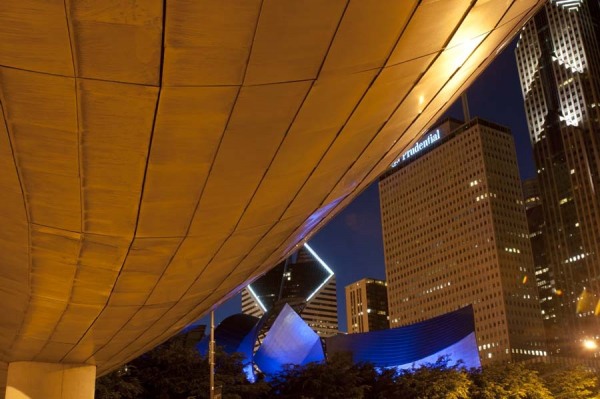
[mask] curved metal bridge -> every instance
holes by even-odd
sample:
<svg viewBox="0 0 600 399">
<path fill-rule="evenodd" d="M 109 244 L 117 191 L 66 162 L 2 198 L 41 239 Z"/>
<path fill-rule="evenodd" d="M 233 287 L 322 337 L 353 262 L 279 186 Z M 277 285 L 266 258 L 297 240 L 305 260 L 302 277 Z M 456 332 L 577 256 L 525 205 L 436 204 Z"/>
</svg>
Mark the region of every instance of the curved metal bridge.
<svg viewBox="0 0 600 399">
<path fill-rule="evenodd" d="M 540 0 L 349 1 L 345 0 L 276 1 L 272 0 L 136 0 L 125 1 L 47 0 L 3 0 L 0 13 L 0 360 L 9 363 L 18 361 L 96 365 L 99 373 L 108 371 L 168 338 L 284 258 L 368 185 L 442 113 L 544 2 Z"/>
</svg>

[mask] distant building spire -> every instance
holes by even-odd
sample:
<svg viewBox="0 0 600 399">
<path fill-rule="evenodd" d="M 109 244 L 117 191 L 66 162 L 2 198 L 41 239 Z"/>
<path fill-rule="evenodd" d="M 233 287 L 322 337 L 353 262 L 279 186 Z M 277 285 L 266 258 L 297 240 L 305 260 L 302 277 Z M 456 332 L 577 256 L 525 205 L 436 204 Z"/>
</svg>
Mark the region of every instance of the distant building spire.
<svg viewBox="0 0 600 399">
<path fill-rule="evenodd" d="M 468 123 L 470 120 L 470 113 L 468 103 L 467 92 L 466 90 L 462 93 L 461 98 L 463 111 L 463 115 L 465 123 Z"/>
</svg>

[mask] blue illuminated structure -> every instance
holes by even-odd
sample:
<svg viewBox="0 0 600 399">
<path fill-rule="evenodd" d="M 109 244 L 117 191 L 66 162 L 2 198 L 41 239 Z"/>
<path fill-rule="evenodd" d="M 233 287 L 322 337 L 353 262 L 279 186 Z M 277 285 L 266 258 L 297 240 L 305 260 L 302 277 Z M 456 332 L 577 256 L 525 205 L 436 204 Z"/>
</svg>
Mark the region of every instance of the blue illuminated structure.
<svg viewBox="0 0 600 399">
<path fill-rule="evenodd" d="M 255 382 L 255 377 L 253 364 L 253 355 L 254 345 L 256 338 L 259 319 L 252 316 L 239 313 L 228 317 L 221 322 L 215 329 L 215 342 L 217 346 L 222 348 L 224 352 L 231 354 L 236 353 L 241 353 L 244 357 L 244 365 L 243 370 L 249 382 Z M 210 337 L 206 336 L 196 346 L 199 352 L 204 356 L 208 355 Z"/>
<path fill-rule="evenodd" d="M 248 361 L 252 359 L 254 342 L 255 341 L 248 339 L 253 331 L 259 320 L 258 318 L 243 314 L 235 314 L 223 320 L 215 329 L 215 343 L 227 353 L 243 353 Z M 209 339 L 208 335 L 198 343 L 197 348 L 202 355 L 208 354 Z"/>
<path fill-rule="evenodd" d="M 260 320 L 252 316 L 241 314 L 232 315 L 221 322 L 215 329 L 215 344 L 228 353 L 240 353 L 244 355 L 245 361 L 244 371 L 249 381 L 255 381 L 254 365 L 262 372 L 266 374 L 274 374 L 280 372 L 286 364 L 305 365 L 311 362 L 324 361 L 325 355 L 321 339 L 312 329 L 289 305 L 285 304 L 276 314 L 268 313 Z M 208 335 L 196 346 L 202 355 L 207 355 L 209 338 Z M 275 319 L 269 326 L 267 334 L 261 342 L 258 336 L 261 329 L 271 316 Z"/>
<path fill-rule="evenodd" d="M 419 323 L 407 326 L 358 334 L 340 335 L 326 339 L 327 355 L 339 352 L 351 353 L 355 362 L 368 362 L 373 364 L 377 367 L 405 369 L 429 363 L 434 363 L 440 356 L 447 356 L 452 364 L 461 361 L 464 367 L 468 368 L 481 366 L 475 334 L 475 328 L 472 305 Z"/>
<path fill-rule="evenodd" d="M 405 369 L 435 362 L 441 357 L 447 357 L 452 365 L 460 362 L 465 368 L 479 368 L 481 365 L 475 336 L 473 310 L 472 305 L 416 324 L 392 329 L 375 331 L 359 334 L 339 335 L 325 339 L 328 356 L 337 353 L 350 353 L 355 362 L 368 362 L 379 368 Z M 255 381 L 254 372 L 256 368 L 268 376 L 283 371 L 286 364 L 301 365 L 324 361 L 325 355 L 322 340 L 298 314 L 286 303 L 280 308 L 271 310 L 260 320 L 250 316 L 239 314 L 231 316 L 223 321 L 215 331 L 215 342 L 228 353 L 241 352 L 249 360 L 243 368 L 249 381 Z M 205 354 L 208 347 L 207 340 L 203 340 L 201 344 Z M 266 328 L 264 335 L 259 338 L 259 332 Z"/>
<path fill-rule="evenodd" d="M 254 356 L 254 362 L 261 371 L 266 374 L 273 374 L 282 371 L 286 364 L 303 365 L 313 362 L 319 362 L 324 360 L 325 356 L 320 338 L 289 305 L 285 304 L 283 308 L 278 315 L 261 345 Z"/>
</svg>

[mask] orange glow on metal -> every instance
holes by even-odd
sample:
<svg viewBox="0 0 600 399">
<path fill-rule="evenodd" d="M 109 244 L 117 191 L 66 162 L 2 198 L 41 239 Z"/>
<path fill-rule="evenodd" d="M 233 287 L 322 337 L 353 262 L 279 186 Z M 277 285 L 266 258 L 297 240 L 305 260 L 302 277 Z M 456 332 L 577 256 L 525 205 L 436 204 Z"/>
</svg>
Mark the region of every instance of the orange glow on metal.
<svg viewBox="0 0 600 399">
<path fill-rule="evenodd" d="M 132 2 L 71 1 L 3 0 L 0 9 L 0 227 L 0 313 L 3 317 L 0 338 L 0 362 L 33 361 L 95 364 L 102 375 L 172 336 L 278 263 L 366 188 L 449 107 L 492 60 L 501 44 L 512 38 L 545 2 L 541 0 L 363 1 L 201 1 L 151 0 Z"/>
</svg>

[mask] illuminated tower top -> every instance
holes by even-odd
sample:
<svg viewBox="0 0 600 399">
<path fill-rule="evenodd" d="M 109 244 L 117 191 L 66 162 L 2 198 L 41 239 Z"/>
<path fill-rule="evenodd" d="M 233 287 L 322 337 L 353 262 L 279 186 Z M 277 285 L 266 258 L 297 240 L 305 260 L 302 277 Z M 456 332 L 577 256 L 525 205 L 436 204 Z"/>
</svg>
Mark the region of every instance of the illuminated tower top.
<svg viewBox="0 0 600 399">
<path fill-rule="evenodd" d="M 337 311 L 336 284 L 334 272 L 325 262 L 307 243 L 300 250 L 245 288 L 242 294 L 242 309 L 243 313 L 259 317 L 273 309 L 277 309 L 287 303 L 321 336 L 329 336 L 337 333 L 338 326 Z"/>
<path fill-rule="evenodd" d="M 568 0 L 553 0 L 528 24 L 523 28 L 516 50 L 517 61 L 531 139 L 533 143 L 540 141 L 545 135 L 546 126 L 551 123 L 562 122 L 569 126 L 581 127 L 591 123 L 597 125 L 600 88 L 598 80 L 600 64 L 598 47 L 597 16 L 600 11 L 597 1 Z"/>
</svg>

